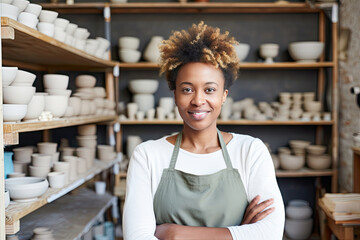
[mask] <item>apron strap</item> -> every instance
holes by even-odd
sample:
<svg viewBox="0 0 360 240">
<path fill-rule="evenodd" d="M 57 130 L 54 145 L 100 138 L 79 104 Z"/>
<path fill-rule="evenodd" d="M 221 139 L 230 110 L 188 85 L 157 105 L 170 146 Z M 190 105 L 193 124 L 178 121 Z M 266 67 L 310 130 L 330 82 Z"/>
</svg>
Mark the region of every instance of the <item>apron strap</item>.
<svg viewBox="0 0 360 240">
<path fill-rule="evenodd" d="M 177 137 L 176 141 L 172 155 L 171 160 L 169 167 L 170 170 L 174 170 L 180 147 L 182 138 L 182 130 Z"/>
<path fill-rule="evenodd" d="M 222 136 L 221 132 L 217 128 L 218 136 L 219 140 L 222 151 L 223 156 L 227 167 L 227 169 L 233 169 L 233 167 L 228 153 L 227 148 Z"/>
<path fill-rule="evenodd" d="M 171 160 L 169 167 L 169 170 L 171 170 L 175 169 L 175 167 L 179 151 L 182 139 L 182 133 L 181 131 L 177 137 L 176 141 L 172 155 Z M 222 136 L 221 132 L 217 129 L 218 135 L 219 140 L 225 162 L 227 169 L 233 169 L 233 167 L 228 153 L 227 148 Z"/>
</svg>

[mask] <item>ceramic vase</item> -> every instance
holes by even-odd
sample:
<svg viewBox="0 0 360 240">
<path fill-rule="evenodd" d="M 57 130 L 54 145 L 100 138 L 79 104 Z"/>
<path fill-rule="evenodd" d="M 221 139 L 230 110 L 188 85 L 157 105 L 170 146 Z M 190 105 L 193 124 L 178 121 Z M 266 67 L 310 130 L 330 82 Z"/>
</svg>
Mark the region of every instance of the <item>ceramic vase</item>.
<svg viewBox="0 0 360 240">
<path fill-rule="evenodd" d="M 159 62 L 160 55 L 159 46 L 161 43 L 163 39 L 163 37 L 159 36 L 153 36 L 150 41 L 145 50 L 143 56 L 146 61 L 153 62 Z"/>
</svg>

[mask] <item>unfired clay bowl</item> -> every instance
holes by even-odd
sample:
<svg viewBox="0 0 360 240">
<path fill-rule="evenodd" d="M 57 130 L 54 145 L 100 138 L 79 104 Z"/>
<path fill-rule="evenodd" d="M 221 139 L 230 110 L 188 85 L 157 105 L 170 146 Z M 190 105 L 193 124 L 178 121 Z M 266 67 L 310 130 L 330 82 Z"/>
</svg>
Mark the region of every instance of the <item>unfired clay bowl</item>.
<svg viewBox="0 0 360 240">
<path fill-rule="evenodd" d="M 24 115 L 24 120 L 26 120 L 37 119 L 45 109 L 45 97 L 43 93 L 35 93 L 34 95 L 27 106 L 27 111 L 25 117 Z"/>
<path fill-rule="evenodd" d="M 76 137 L 78 144 L 80 147 L 84 147 L 95 148 L 97 144 L 97 136 L 95 135 L 91 135 L 87 136 L 78 136 Z"/>
<path fill-rule="evenodd" d="M 37 16 L 37 17 L 39 16 L 42 9 L 42 6 L 38 4 L 31 3 L 30 2 L 25 10 L 25 12 L 31 13 Z"/>
<path fill-rule="evenodd" d="M 39 153 L 46 154 L 51 154 L 51 155 L 57 152 L 57 143 L 47 142 L 41 142 L 37 143 L 37 145 Z"/>
<path fill-rule="evenodd" d="M 3 104 L 3 121 L 6 122 L 17 122 L 24 118 L 27 112 L 28 107 L 27 105 L 17 104 Z"/>
<path fill-rule="evenodd" d="M 122 48 L 136 50 L 139 48 L 140 43 L 140 39 L 136 37 L 128 36 L 123 36 L 118 39 L 119 48 Z"/>
<path fill-rule="evenodd" d="M 54 23 L 55 19 L 57 18 L 58 14 L 57 12 L 48 10 L 41 10 L 39 17 L 40 22 Z"/>
<path fill-rule="evenodd" d="M 301 220 L 297 219 L 292 219 L 286 218 L 285 225 L 285 232 L 288 237 L 292 239 L 295 239 L 304 240 L 309 238 L 311 234 L 312 230 L 313 220 L 312 218 L 308 219 Z"/>
<path fill-rule="evenodd" d="M 129 81 L 129 89 L 132 93 L 137 94 L 141 93 L 146 94 L 152 94 L 156 92 L 158 88 L 159 84 L 159 81 L 154 79 L 135 79 Z"/>
<path fill-rule="evenodd" d="M 234 48 L 236 52 L 237 56 L 241 63 L 242 62 L 246 59 L 246 58 L 248 54 L 250 49 L 250 45 L 249 44 L 241 43 L 238 45 L 234 45 Z"/>
<path fill-rule="evenodd" d="M 331 159 L 330 155 L 325 154 L 323 155 L 308 155 L 307 158 L 306 162 L 309 168 L 311 168 L 317 170 L 327 169 L 330 168 L 331 164 Z"/>
<path fill-rule="evenodd" d="M 311 144 L 310 143 L 309 141 L 297 140 L 291 140 L 290 139 L 289 144 L 292 148 L 302 148 L 304 149 Z"/>
<path fill-rule="evenodd" d="M 64 95 L 53 95 L 49 96 L 45 96 L 45 111 L 49 111 L 55 117 L 61 117 L 65 114 L 68 104 L 69 97 Z"/>
<path fill-rule="evenodd" d="M 16 75 L 17 75 L 18 67 L 2 67 L 2 86 L 5 87 L 9 86 L 15 79 Z"/>
<path fill-rule="evenodd" d="M 14 160 L 17 161 L 25 162 L 30 163 L 31 161 L 31 156 L 33 153 L 33 147 L 18 147 L 13 149 L 14 156 Z"/>
<path fill-rule="evenodd" d="M 3 88 L 3 100 L 5 104 L 20 104 L 24 105 L 25 104 L 27 105 L 30 101 L 32 97 L 35 93 L 36 88 L 35 87 L 21 86 L 9 86 Z"/>
<path fill-rule="evenodd" d="M 66 183 L 65 178 L 65 173 L 63 172 L 52 172 L 47 175 L 49 182 L 51 188 L 62 188 L 65 184 Z"/>
<path fill-rule="evenodd" d="M 45 193 L 48 188 L 48 182 L 45 178 L 33 177 L 19 177 L 21 178 L 16 178 L 6 179 L 5 182 L 5 188 L 9 191 L 10 195 L 10 198 L 16 201 L 30 201 L 34 200 L 38 197 Z"/>
<path fill-rule="evenodd" d="M 17 21 L 17 17 L 19 13 L 19 8 L 10 4 L 4 3 L 0 3 L 0 7 L 2 10 L 2 17 L 7 17 L 12 19 L 16 21 Z"/>
<path fill-rule="evenodd" d="M 36 177 L 43 177 L 45 178 L 50 171 L 50 167 L 49 166 L 45 167 L 39 167 L 33 166 L 29 166 L 29 171 L 31 176 Z"/>
<path fill-rule="evenodd" d="M 80 75 L 76 77 L 75 82 L 76 87 L 81 88 L 93 88 L 95 86 L 96 82 L 96 78 L 94 76 L 90 75 Z"/>
<path fill-rule="evenodd" d="M 280 165 L 282 169 L 287 170 L 298 170 L 302 168 L 305 164 L 305 160 L 304 156 L 299 156 L 284 154 L 279 154 Z"/>
<path fill-rule="evenodd" d="M 309 145 L 306 149 L 307 153 L 311 155 L 319 155 L 324 154 L 326 150 L 326 146 L 318 145 Z"/>
<path fill-rule="evenodd" d="M 89 124 L 85 125 L 81 125 L 77 127 L 77 131 L 79 136 L 87 136 L 96 135 L 96 131 L 97 129 L 96 124 Z"/>
<path fill-rule="evenodd" d="M 51 167 L 52 165 L 52 155 L 48 154 L 40 154 L 36 153 L 31 155 L 32 165 L 36 167 Z"/>
<path fill-rule="evenodd" d="M 65 75 L 57 74 L 45 74 L 43 77 L 44 88 L 47 89 L 63 89 L 65 90 L 67 88 L 69 80 L 69 76 Z"/>
</svg>

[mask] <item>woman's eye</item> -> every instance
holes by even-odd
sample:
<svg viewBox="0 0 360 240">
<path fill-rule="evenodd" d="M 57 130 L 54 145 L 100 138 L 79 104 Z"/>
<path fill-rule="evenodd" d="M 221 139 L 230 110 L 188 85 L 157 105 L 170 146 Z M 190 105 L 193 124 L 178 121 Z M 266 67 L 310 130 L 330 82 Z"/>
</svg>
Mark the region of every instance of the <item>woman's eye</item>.
<svg viewBox="0 0 360 240">
<path fill-rule="evenodd" d="M 192 90 L 191 88 L 183 88 L 183 90 L 181 90 L 185 93 L 189 93 L 193 91 Z"/>
<path fill-rule="evenodd" d="M 211 93 L 216 91 L 216 89 L 214 88 L 208 88 L 205 90 L 207 93 Z"/>
</svg>

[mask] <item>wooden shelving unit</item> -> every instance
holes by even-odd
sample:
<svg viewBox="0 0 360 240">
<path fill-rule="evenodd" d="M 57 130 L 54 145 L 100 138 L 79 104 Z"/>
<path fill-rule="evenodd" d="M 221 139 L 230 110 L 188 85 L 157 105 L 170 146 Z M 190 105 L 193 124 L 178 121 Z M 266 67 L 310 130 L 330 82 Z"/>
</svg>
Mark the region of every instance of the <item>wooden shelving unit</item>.
<svg viewBox="0 0 360 240">
<path fill-rule="evenodd" d="M 277 170 L 276 171 L 276 176 L 281 178 L 290 177 L 311 177 L 328 176 L 332 176 L 334 175 L 334 171 L 333 169 L 321 170 L 315 170 L 307 168 L 302 168 L 302 169 L 295 171 Z"/>
<path fill-rule="evenodd" d="M 96 175 L 109 168 L 121 160 L 121 158 L 110 162 L 107 162 L 96 160 L 94 165 L 87 173 L 80 175 L 77 179 L 72 181 L 62 188 L 60 189 L 55 189 L 49 188 L 45 194 L 44 194 L 35 201 L 34 202 L 18 203 L 12 201 L 8 207 L 5 212 L 6 218 L 6 224 L 11 225 L 15 223 L 23 217 L 31 213 L 45 205 L 46 205 L 61 197 L 91 179 Z"/>
<path fill-rule="evenodd" d="M 80 189 L 80 191 L 74 194 L 65 196 L 57 200 L 51 204 L 45 206 L 37 211 L 30 214 L 22 219 L 22 224 L 21 229 L 18 235 L 20 239 L 31 239 L 32 235 L 33 229 L 37 227 L 47 227 L 53 230 L 53 235 L 55 240 L 74 239 L 81 239 L 81 236 L 91 229 L 92 225 L 96 224 L 97 222 L 108 208 L 112 206 L 113 200 L 114 197 L 107 193 L 103 195 L 97 195 L 94 191 L 86 189 Z"/>
<path fill-rule="evenodd" d="M 222 120 L 218 120 L 218 125 L 320 125 L 318 126 L 325 125 L 333 125 L 333 121 L 275 121 L 271 120 L 263 121 L 241 120 L 230 120 L 226 121 Z M 120 121 L 116 121 L 122 125 L 179 125 L 183 124 L 183 122 L 179 120 L 141 120 L 143 121 L 135 120 L 118 120 Z"/>
<path fill-rule="evenodd" d="M 1 17 L 2 37 L 2 45 L 3 65 L 17 66 L 20 68 L 31 69 L 40 71 L 55 70 L 57 69 L 62 70 L 84 70 L 103 71 L 109 68 L 109 70 L 118 65 L 119 63 L 98 58 L 59 41 L 9 18 Z"/>
<path fill-rule="evenodd" d="M 307 63 L 285 62 L 279 62 L 271 64 L 260 63 L 252 62 L 244 62 L 240 64 L 240 69 L 317 69 L 327 67 L 333 67 L 335 63 L 331 62 L 325 62 Z M 150 69 L 158 69 L 159 67 L 160 66 L 156 63 L 145 62 L 133 63 L 122 63 L 122 62 L 118 65 L 123 69 L 145 69 L 143 70 Z"/>
<path fill-rule="evenodd" d="M 118 116 L 84 116 L 80 117 L 62 118 L 49 121 L 34 121 L 30 122 L 8 123 L 3 123 L 4 140 L 4 144 L 18 144 L 18 134 L 22 132 L 28 132 L 52 129 L 73 126 L 80 125 L 84 124 L 110 122 L 114 121 Z"/>
<path fill-rule="evenodd" d="M 321 11 L 317 8 L 311 8 L 305 3 L 286 3 L 282 4 L 270 3 L 258 3 L 244 2 L 240 3 L 232 2 L 221 2 L 199 3 L 192 2 L 186 3 L 181 3 L 173 2 L 175 3 L 163 2 L 139 2 L 137 3 L 77 3 L 72 5 L 60 4 L 42 4 L 43 8 L 56 10 L 60 13 L 65 14 L 81 13 L 86 14 L 93 13 L 102 14 L 103 8 L 110 7 L 112 13 L 193 13 L 258 13 L 260 12 L 267 13 L 295 12 L 310 13 Z"/>
</svg>

